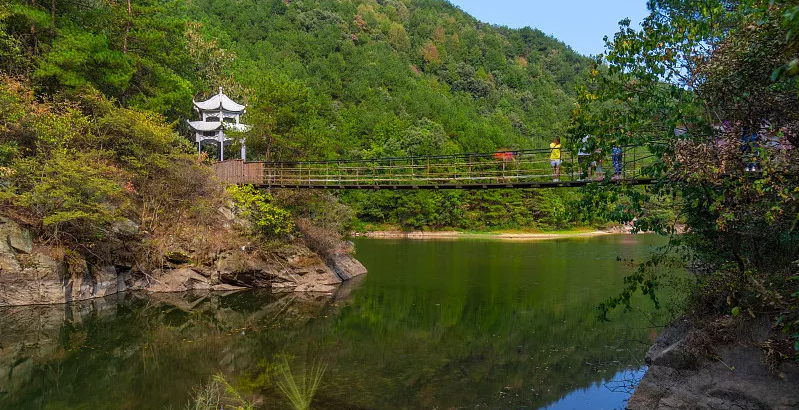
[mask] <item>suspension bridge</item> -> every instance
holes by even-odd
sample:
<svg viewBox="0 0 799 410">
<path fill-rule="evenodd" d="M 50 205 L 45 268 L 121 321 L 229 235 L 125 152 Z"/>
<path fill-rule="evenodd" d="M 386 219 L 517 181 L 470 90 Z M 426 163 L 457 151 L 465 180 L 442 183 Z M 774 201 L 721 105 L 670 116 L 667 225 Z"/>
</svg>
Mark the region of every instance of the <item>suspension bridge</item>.
<svg viewBox="0 0 799 410">
<path fill-rule="evenodd" d="M 609 179 L 617 183 L 637 185 L 651 184 L 655 181 L 646 175 L 645 168 L 655 162 L 655 156 L 644 147 L 622 147 L 621 173 L 615 174 L 611 156 L 597 153 L 581 157 L 562 150 L 559 179 L 555 180 L 550 162 L 551 149 L 523 150 L 412 157 L 285 162 L 247 162 L 240 160 L 221 161 L 214 164 L 214 169 L 220 181 L 231 184 L 250 184 L 265 188 L 320 189 L 355 189 L 368 190 L 391 189 L 466 189 L 555 188 L 576 187 Z"/>
</svg>

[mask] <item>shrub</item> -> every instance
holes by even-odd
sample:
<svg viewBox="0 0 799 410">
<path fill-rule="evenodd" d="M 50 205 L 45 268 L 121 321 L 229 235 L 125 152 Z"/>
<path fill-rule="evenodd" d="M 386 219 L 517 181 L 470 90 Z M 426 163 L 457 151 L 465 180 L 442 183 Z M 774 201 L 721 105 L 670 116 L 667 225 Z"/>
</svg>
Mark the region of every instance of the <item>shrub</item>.
<svg viewBox="0 0 799 410">
<path fill-rule="evenodd" d="M 41 233 L 50 238 L 77 242 L 82 241 L 91 241 L 101 238 L 107 230 L 108 225 L 116 219 L 124 210 L 127 198 L 120 182 L 125 173 L 108 163 L 96 151 L 82 152 L 64 149 L 51 152 L 49 158 L 38 156 L 20 159 L 11 164 L 15 171 L 9 180 L 10 184 L 0 192 L 0 196 L 6 204 L 22 209 L 39 221 Z"/>
<path fill-rule="evenodd" d="M 255 407 L 246 400 L 241 395 L 227 380 L 220 372 L 210 380 L 207 385 L 204 385 L 197 389 L 191 401 L 185 406 L 185 410 L 217 410 L 221 409 L 244 410 L 255 410 Z"/>
<path fill-rule="evenodd" d="M 250 185 L 243 185 L 239 186 L 233 185 L 227 189 L 242 217 L 247 220 L 252 224 L 254 233 L 261 234 L 267 237 L 274 237 L 291 233 L 293 231 L 294 225 L 290 212 L 277 206 L 272 203 L 273 199 L 271 195 L 262 192 Z"/>
<path fill-rule="evenodd" d="M 275 195 L 275 202 L 284 208 L 290 210 L 295 217 L 308 219 L 316 226 L 326 230 L 333 234 L 344 235 L 348 233 L 353 220 L 353 209 L 339 201 L 337 197 L 327 192 L 303 190 L 276 190 Z"/>
</svg>

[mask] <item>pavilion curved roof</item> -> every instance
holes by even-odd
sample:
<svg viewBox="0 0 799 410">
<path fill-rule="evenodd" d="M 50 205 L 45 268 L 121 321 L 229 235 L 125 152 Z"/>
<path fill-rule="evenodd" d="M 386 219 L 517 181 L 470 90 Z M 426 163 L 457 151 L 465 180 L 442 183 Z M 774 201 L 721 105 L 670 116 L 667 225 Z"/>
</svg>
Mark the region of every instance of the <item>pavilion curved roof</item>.
<svg viewBox="0 0 799 410">
<path fill-rule="evenodd" d="M 251 127 L 247 125 L 243 124 L 228 123 L 218 122 L 194 121 L 188 121 L 191 128 L 197 131 L 214 131 L 222 129 L 228 130 L 232 130 L 244 132 L 249 131 Z"/>
<path fill-rule="evenodd" d="M 215 131 L 221 129 L 221 122 L 216 122 L 194 121 L 189 121 L 190 127 L 197 131 Z"/>
<path fill-rule="evenodd" d="M 244 112 L 245 106 L 237 103 L 224 94 L 223 94 L 220 87 L 219 93 L 215 95 L 207 100 L 200 102 L 194 101 L 195 107 L 201 111 L 218 111 L 220 110 L 232 112 Z"/>
</svg>

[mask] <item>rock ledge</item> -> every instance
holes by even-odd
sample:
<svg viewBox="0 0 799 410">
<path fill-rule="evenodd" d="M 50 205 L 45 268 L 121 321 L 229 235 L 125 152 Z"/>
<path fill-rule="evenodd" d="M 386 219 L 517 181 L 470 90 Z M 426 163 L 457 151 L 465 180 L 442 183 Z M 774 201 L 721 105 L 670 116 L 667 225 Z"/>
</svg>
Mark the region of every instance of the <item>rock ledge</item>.
<svg viewBox="0 0 799 410">
<path fill-rule="evenodd" d="M 347 252 L 337 253 L 325 261 L 302 244 L 295 243 L 266 258 L 257 252 L 244 249 L 230 249 L 222 253 L 209 265 L 192 263 L 189 257 L 179 258 L 174 255 L 188 255 L 179 251 L 171 252 L 163 268 L 142 272 L 124 242 L 118 238 L 108 240 L 119 244 L 118 249 L 112 253 L 114 261 L 104 266 L 90 265 L 83 260 L 71 262 L 69 266 L 52 255 L 53 249 L 36 245 L 32 240 L 29 231 L 10 219 L 0 216 L 0 306 L 59 304 L 102 297 L 130 290 L 142 290 L 151 292 L 230 291 L 251 288 L 269 288 L 276 292 L 332 293 L 343 281 L 365 274 L 367 270 Z M 129 236 L 136 234 L 139 228 L 132 223 L 120 225 L 119 231 Z"/>
<path fill-rule="evenodd" d="M 680 321 L 664 331 L 646 355 L 646 361 L 649 368 L 627 405 L 628 410 L 738 409 L 743 410 L 786 410 L 799 408 L 799 365 L 793 362 L 781 363 L 778 368 L 771 368 L 766 362 L 766 355 L 761 349 L 748 345 L 729 345 L 716 347 L 715 352 L 719 357 L 715 360 L 702 359 L 698 361 L 690 350 L 691 324 L 685 321 Z"/>
</svg>

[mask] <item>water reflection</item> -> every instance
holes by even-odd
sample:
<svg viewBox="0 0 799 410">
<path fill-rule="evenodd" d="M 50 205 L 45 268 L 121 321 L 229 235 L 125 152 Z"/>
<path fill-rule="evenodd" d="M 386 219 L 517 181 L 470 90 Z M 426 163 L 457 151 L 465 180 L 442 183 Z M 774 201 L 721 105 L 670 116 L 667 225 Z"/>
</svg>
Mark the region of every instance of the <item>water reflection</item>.
<svg viewBox="0 0 799 410">
<path fill-rule="evenodd" d="M 229 294 L 132 294 L 64 306 L 0 308 L 0 409 L 147 409 L 182 408 L 195 388 L 220 371 L 261 409 L 290 409 L 279 387 L 279 363 L 287 357 L 300 363 L 323 363 L 326 369 L 311 409 L 468 409 L 607 408 L 622 407 L 628 393 L 610 393 L 606 386 L 621 372 L 639 368 L 653 330 L 644 314 L 627 314 L 610 324 L 598 322 L 592 306 L 617 290 L 628 268 L 615 259 L 640 259 L 657 240 L 653 238 L 610 237 L 581 240 L 522 243 L 479 241 L 456 242 L 358 241 L 359 256 L 371 274 L 341 288 L 332 296 L 290 294 L 274 295 L 261 290 Z"/>
<path fill-rule="evenodd" d="M 641 367 L 643 368 L 621 371 L 616 374 L 609 380 L 595 383 L 586 388 L 576 390 L 559 400 L 543 408 L 547 410 L 563 410 L 586 409 L 602 410 L 619 409 L 623 409 L 629 397 L 636 387 L 646 371 L 646 367 Z"/>
</svg>

